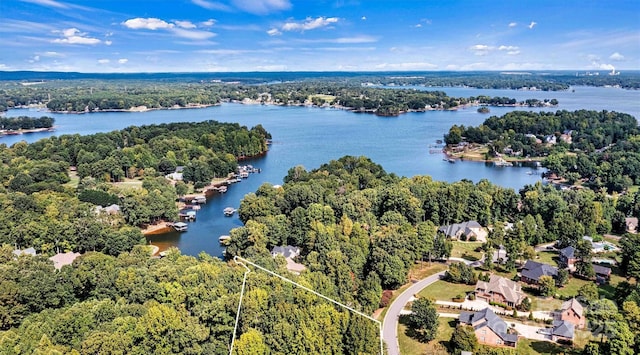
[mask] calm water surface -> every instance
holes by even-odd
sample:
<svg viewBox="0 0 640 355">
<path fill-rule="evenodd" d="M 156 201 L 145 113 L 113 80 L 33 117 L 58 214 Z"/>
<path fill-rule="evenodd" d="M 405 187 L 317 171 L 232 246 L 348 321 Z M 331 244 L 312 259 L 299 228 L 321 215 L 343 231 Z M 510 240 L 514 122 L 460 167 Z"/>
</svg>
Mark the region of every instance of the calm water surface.
<svg viewBox="0 0 640 355">
<path fill-rule="evenodd" d="M 412 113 L 390 118 L 331 109 L 231 104 L 224 105 L 202 109 L 152 111 L 140 113 L 95 113 L 83 115 L 56 114 L 19 109 L 11 110 L 5 114 L 10 117 L 23 115 L 38 116 L 45 114 L 56 118 L 56 133 L 36 133 L 27 135 L 2 137 L 0 143 L 12 144 L 23 139 L 30 142 L 56 134 L 89 134 L 120 129 L 132 125 L 189 121 L 201 121 L 211 119 L 223 122 L 234 122 L 251 127 L 261 123 L 273 136 L 273 144 L 267 156 L 246 163 L 262 169 L 262 173 L 250 175 L 249 179 L 231 186 L 226 194 L 212 196 L 198 213 L 196 222 L 190 223 L 188 232 L 149 237 L 150 241 L 163 249 L 172 245 L 179 247 L 184 254 L 195 255 L 202 251 L 218 256 L 223 253 L 217 238 L 242 225 L 237 216 L 225 217 L 221 211 L 228 206 L 237 208 L 244 194 L 254 191 L 263 183 L 281 184 L 289 168 L 300 164 L 310 170 L 330 160 L 347 155 L 366 155 L 386 170 L 402 176 L 431 175 L 435 180 L 454 181 L 468 179 L 476 182 L 483 178 L 499 185 L 516 189 L 540 180 L 541 171 L 527 167 L 497 168 L 490 164 L 471 162 L 460 162 L 453 164 L 443 161 L 441 153 L 431 154 L 429 148 L 454 124 L 477 125 L 489 116 L 477 113 L 474 107 L 455 111 L 435 111 L 423 113 Z M 428 90 L 441 89 L 451 96 L 507 96 L 522 100 L 529 98 L 557 98 L 560 102 L 558 109 L 574 110 L 578 109 L 615 110 L 630 113 L 636 117 L 640 117 L 640 92 L 609 88 L 576 87 L 574 92 L 540 92 L 459 88 L 419 88 Z M 501 115 L 515 108 L 491 108 L 491 115 Z"/>
</svg>

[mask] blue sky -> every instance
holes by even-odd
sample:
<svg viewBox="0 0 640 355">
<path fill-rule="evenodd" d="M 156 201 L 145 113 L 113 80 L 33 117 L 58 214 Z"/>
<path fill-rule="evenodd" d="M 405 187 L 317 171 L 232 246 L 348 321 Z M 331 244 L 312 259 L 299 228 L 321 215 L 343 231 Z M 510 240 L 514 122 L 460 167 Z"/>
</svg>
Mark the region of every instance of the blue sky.
<svg viewBox="0 0 640 355">
<path fill-rule="evenodd" d="M 78 71 L 85 72 L 333 71 L 468 70 L 612 70 L 640 70 L 640 0 L 617 1 L 567 0 L 538 1 L 516 0 L 489 1 L 317 0 L 149 0 L 85 1 L 63 0 L 0 0 L 0 70 Z"/>
</svg>

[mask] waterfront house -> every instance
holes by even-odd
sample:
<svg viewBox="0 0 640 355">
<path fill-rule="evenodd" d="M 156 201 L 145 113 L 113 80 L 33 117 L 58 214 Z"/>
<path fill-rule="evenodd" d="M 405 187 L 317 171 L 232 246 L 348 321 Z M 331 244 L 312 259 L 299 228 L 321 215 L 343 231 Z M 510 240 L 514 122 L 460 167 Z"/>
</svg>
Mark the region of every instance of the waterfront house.
<svg viewBox="0 0 640 355">
<path fill-rule="evenodd" d="M 475 241 L 486 242 L 487 235 L 486 231 L 476 220 L 470 221 L 448 225 L 441 226 L 438 230 L 443 233 L 448 237 L 454 239 L 461 239 L 462 236 L 465 236 L 465 239 L 468 240 L 473 237 L 477 240 Z"/>
<path fill-rule="evenodd" d="M 586 322 L 586 318 L 584 312 L 584 308 L 576 298 L 572 298 L 562 304 L 561 308 L 553 313 L 554 320 L 559 321 L 565 321 L 573 324 L 576 328 L 581 329 L 585 328 Z"/>
<path fill-rule="evenodd" d="M 516 347 L 518 338 L 517 334 L 509 334 L 507 323 L 499 317 L 489 308 L 486 308 L 477 312 L 462 312 L 459 317 L 459 323 L 463 325 L 468 325 L 473 327 L 479 343 L 493 346 Z"/>
<path fill-rule="evenodd" d="M 575 257 L 575 251 L 576 249 L 572 246 L 567 246 L 559 251 L 559 264 L 563 267 L 568 268 L 571 270 L 573 270 L 575 266 L 575 262 L 577 261 Z"/>
<path fill-rule="evenodd" d="M 488 282 L 478 280 L 475 289 L 476 298 L 483 299 L 488 302 L 496 302 L 504 304 L 507 306 L 514 307 L 518 306 L 527 296 L 522 292 L 520 284 L 503 277 L 496 275 L 491 275 Z"/>
<path fill-rule="evenodd" d="M 80 253 L 68 252 L 66 253 L 58 253 L 55 255 L 49 258 L 49 260 L 53 261 L 54 267 L 55 269 L 60 270 L 64 265 L 68 265 L 72 264 L 75 259 L 81 255 Z"/>
<path fill-rule="evenodd" d="M 555 279 L 557 276 L 557 268 L 553 266 L 546 264 L 530 260 L 527 260 L 525 264 L 520 273 L 522 281 L 528 284 L 532 284 L 537 285 L 541 276 L 550 276 Z"/>
<path fill-rule="evenodd" d="M 299 256 L 301 251 L 300 248 L 288 245 L 286 246 L 276 246 L 271 250 L 271 254 L 274 258 L 279 255 L 283 256 L 286 262 L 286 266 L 289 271 L 295 274 L 299 274 L 307 268 L 303 264 L 297 263 L 293 260 L 295 257 Z"/>
<path fill-rule="evenodd" d="M 553 326 L 551 334 L 553 341 L 559 342 L 572 343 L 574 336 L 574 331 L 575 327 L 573 323 L 563 320 L 553 320 Z"/>
</svg>

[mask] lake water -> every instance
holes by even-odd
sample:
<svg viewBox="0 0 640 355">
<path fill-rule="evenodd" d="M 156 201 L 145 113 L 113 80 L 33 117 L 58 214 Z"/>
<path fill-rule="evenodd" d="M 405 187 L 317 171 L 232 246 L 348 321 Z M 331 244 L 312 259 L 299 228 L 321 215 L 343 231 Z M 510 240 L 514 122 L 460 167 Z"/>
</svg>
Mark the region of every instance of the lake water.
<svg viewBox="0 0 640 355">
<path fill-rule="evenodd" d="M 46 132 L 0 138 L 0 143 L 12 144 L 23 139 L 29 142 L 56 134 L 89 134 L 120 129 L 132 125 L 175 122 L 192 122 L 212 119 L 223 122 L 234 122 L 251 127 L 261 123 L 273 136 L 273 144 L 265 157 L 246 162 L 262 170 L 261 174 L 251 174 L 249 178 L 231 186 L 226 194 L 212 196 L 198 213 L 196 222 L 190 223 L 188 231 L 183 233 L 171 233 L 150 237 L 150 241 L 164 249 L 172 245 L 179 247 L 184 254 L 195 255 L 202 251 L 219 257 L 223 250 L 218 242 L 218 236 L 228 234 L 231 229 L 242 225 L 237 216 L 225 217 L 222 212 L 225 207 L 239 208 L 240 201 L 245 194 L 254 191 L 263 183 L 281 184 L 289 168 L 300 164 L 310 170 L 330 160 L 347 155 L 366 155 L 386 170 L 401 176 L 430 175 L 436 180 L 453 181 L 468 179 L 476 182 L 483 178 L 502 186 L 517 189 L 540 180 L 541 171 L 527 167 L 498 168 L 490 164 L 474 162 L 458 162 L 454 164 L 443 161 L 442 153 L 431 154 L 429 149 L 453 124 L 478 125 L 489 116 L 477 113 L 475 107 L 456 111 L 435 111 L 405 114 L 398 117 L 379 117 L 368 114 L 357 114 L 341 110 L 304 107 L 290 107 L 232 104 L 223 104 L 203 109 L 165 110 L 136 113 L 96 113 L 80 115 L 48 113 L 25 109 L 10 109 L 5 115 L 12 117 L 23 115 L 35 116 L 48 115 L 56 119 L 57 132 Z M 419 88 L 417 89 L 441 90 L 452 96 L 505 96 L 523 100 L 530 98 L 559 100 L 560 106 L 551 110 L 564 109 L 569 110 L 584 109 L 622 111 L 640 118 L 640 92 L 609 88 L 575 87 L 575 91 L 553 92 L 472 89 L 468 88 Z M 515 109 L 510 107 L 491 108 L 491 115 L 501 115 Z"/>
</svg>

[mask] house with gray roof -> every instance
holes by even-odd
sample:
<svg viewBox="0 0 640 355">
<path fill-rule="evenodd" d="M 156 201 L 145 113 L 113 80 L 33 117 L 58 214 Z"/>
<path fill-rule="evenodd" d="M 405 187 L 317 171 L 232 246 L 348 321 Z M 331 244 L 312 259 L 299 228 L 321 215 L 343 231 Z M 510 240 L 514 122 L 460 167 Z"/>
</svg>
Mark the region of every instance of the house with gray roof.
<svg viewBox="0 0 640 355">
<path fill-rule="evenodd" d="M 586 317 L 584 313 L 584 309 L 582 305 L 576 298 L 572 298 L 562 304 L 561 308 L 553 313 L 553 317 L 555 321 L 562 321 L 571 323 L 575 327 L 579 329 L 583 329 L 586 324 Z"/>
<path fill-rule="evenodd" d="M 491 301 L 505 304 L 506 305 L 512 307 L 517 306 L 527 297 L 521 289 L 521 285 L 506 278 L 496 275 L 491 275 L 489 281 L 487 282 L 479 280 L 476 285 L 475 292 L 476 297 L 491 302 Z"/>
<path fill-rule="evenodd" d="M 541 276 L 552 276 L 555 280 L 558 271 L 556 267 L 546 264 L 530 260 L 527 260 L 525 264 L 520 273 L 521 275 L 521 281 L 529 284 L 533 284 L 537 285 Z"/>
<path fill-rule="evenodd" d="M 517 334 L 510 334 L 507 323 L 499 317 L 489 308 L 486 308 L 477 312 L 462 312 L 459 317 L 459 324 L 468 325 L 474 328 L 475 333 L 479 343 L 494 346 L 510 347 L 515 348 L 517 344 L 518 338 Z"/>
<path fill-rule="evenodd" d="M 553 341 L 562 342 L 572 342 L 574 337 L 574 324 L 568 321 L 562 320 L 553 320 L 553 326 L 551 334 Z"/>
<path fill-rule="evenodd" d="M 443 233 L 448 237 L 454 239 L 461 239 L 462 236 L 465 236 L 467 241 L 468 239 L 474 236 L 477 241 L 486 242 L 487 234 L 486 230 L 476 221 L 473 220 L 471 221 L 442 226 L 437 230 Z"/>
<path fill-rule="evenodd" d="M 575 251 L 576 251 L 575 247 L 571 246 L 567 246 L 559 251 L 559 264 L 564 267 L 568 268 L 572 270 L 575 268 L 575 263 L 577 260 L 575 256 Z"/>
</svg>

